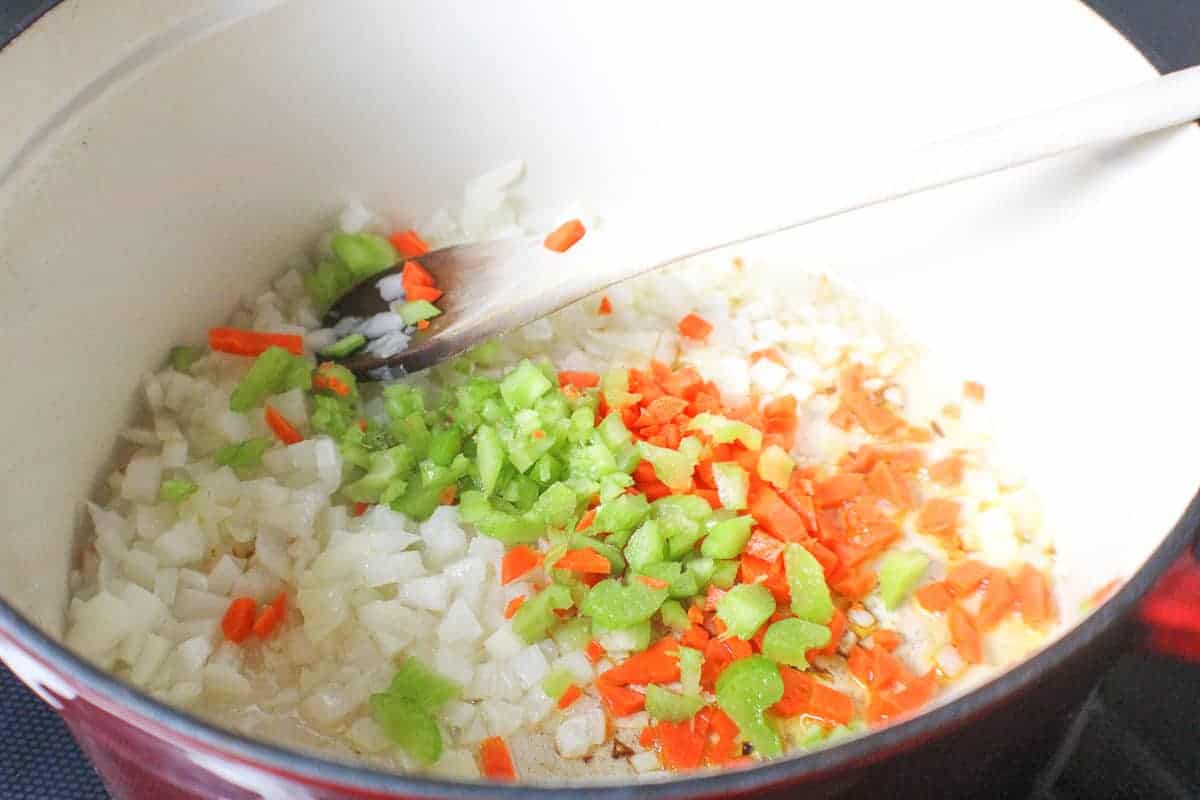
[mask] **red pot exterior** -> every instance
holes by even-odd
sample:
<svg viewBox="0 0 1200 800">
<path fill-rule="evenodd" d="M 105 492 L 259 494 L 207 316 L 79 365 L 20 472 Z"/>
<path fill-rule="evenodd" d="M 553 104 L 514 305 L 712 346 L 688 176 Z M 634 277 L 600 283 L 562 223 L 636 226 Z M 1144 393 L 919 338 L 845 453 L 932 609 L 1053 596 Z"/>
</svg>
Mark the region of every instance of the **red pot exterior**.
<svg viewBox="0 0 1200 800">
<path fill-rule="evenodd" d="M 848 798 L 968 796 L 975 791 L 1004 789 L 1004 794 L 1025 792 L 1036 771 L 1031 769 L 1031 753 L 1051 754 L 1074 713 L 1111 660 L 1129 645 L 1128 626 L 1115 625 L 1044 676 L 1026 692 L 1007 695 L 999 704 L 931 731 L 925 739 L 869 750 L 862 758 L 834 769 L 812 771 L 778 780 L 753 780 L 751 771 L 738 789 L 713 792 L 702 782 L 680 783 L 677 797 L 793 797 L 802 784 L 805 798 Z M 26 669 L 23 676 L 44 699 L 61 708 L 60 713 L 116 800 L 207 800 L 211 798 L 284 800 L 389 799 L 428 796 L 370 791 L 312 777 L 284 772 L 239 756 L 236 750 L 220 750 L 127 709 L 110 710 L 108 703 L 90 698 L 87 690 L 28 654 L 54 678 L 38 684 Z M 1001 787 L 998 782 L 1008 779 L 1013 785 Z M 577 790 L 581 800 L 592 793 Z"/>
</svg>

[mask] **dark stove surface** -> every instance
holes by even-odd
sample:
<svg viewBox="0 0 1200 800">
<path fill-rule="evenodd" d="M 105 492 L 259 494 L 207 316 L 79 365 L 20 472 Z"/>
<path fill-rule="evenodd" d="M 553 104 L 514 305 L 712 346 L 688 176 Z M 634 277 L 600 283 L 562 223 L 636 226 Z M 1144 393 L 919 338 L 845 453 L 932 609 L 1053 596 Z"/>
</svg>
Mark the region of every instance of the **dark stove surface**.
<svg viewBox="0 0 1200 800">
<path fill-rule="evenodd" d="M 1069 732 L 1037 779 L 1030 800 L 1194 800 L 1200 797 L 1200 667 L 1142 655 L 1128 655 L 1115 665 L 1073 720 Z M 108 795 L 57 716 L 0 665 L 0 800 L 107 800 Z M 1200 0 L 1084 0 L 1138 47 L 1159 70 L 1168 71 L 1200 63 Z M 0 47 L 54 4 L 53 0 L 0 0 Z M 1010 785 L 1009 776 L 980 776 L 983 784 Z M 1031 754 L 1031 763 L 1044 763 L 1044 753 Z M 1014 795 L 994 791 L 991 797 L 1008 798 Z"/>
</svg>

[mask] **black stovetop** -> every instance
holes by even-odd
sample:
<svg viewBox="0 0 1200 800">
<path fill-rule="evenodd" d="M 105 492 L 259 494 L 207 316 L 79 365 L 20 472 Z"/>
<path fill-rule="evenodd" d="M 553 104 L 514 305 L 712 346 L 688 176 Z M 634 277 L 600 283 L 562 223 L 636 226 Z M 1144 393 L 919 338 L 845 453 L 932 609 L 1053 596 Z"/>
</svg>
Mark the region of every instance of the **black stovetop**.
<svg viewBox="0 0 1200 800">
<path fill-rule="evenodd" d="M 1069 733 L 1045 768 L 1034 777 L 1030 800 L 1127 800 L 1137 798 L 1192 800 L 1200 797 L 1200 667 L 1134 653 L 1117 662 L 1073 720 Z M 108 795 L 57 716 L 0 667 L 0 800 L 107 800 Z M 1168 71 L 1200 63 L 1200 0 L 1084 0 L 1138 47 L 1159 70 Z M 55 3 L 51 0 L 0 0 L 0 47 Z M 985 783 L 1005 786 L 1014 785 L 1006 776 L 980 776 Z M 1031 763 L 1045 763 L 1045 753 L 1031 754 Z"/>
</svg>

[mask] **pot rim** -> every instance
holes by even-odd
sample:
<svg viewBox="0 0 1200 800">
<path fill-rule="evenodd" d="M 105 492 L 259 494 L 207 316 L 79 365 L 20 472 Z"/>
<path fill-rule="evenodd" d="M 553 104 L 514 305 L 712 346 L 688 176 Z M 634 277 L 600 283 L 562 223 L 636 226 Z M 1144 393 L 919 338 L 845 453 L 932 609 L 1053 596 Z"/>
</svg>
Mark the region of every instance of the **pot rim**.
<svg viewBox="0 0 1200 800">
<path fill-rule="evenodd" d="M 499 785 L 485 782 L 451 781 L 382 771 L 262 742 L 221 728 L 146 695 L 68 651 L 0 597 L 0 633 L 41 665 L 69 681 L 83 698 L 111 714 L 186 749 L 197 749 L 281 776 L 323 786 L 360 792 L 436 798 L 501 798 L 511 800 L 532 796 L 553 797 L 567 789 L 584 800 L 719 796 L 748 792 L 805 779 L 828 778 L 887 758 L 959 729 L 1035 683 L 1046 673 L 1082 652 L 1095 639 L 1130 616 L 1139 601 L 1200 533 L 1200 492 L 1196 493 L 1163 541 L 1116 593 L 1062 637 L 1038 653 L 952 701 L 909 719 L 829 748 L 767 762 L 751 768 L 704 773 L 661 782 Z M 0 32 L 0 50 L 64 0 L 41 0 L 9 30 Z M 1153 55 L 1130 43 L 1153 63 Z"/>
</svg>

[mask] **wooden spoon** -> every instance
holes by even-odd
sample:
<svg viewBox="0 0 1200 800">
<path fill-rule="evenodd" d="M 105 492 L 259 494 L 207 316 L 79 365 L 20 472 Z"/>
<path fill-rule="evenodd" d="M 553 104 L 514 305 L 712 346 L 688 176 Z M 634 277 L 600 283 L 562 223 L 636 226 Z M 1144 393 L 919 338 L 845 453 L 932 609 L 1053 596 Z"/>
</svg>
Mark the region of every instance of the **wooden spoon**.
<svg viewBox="0 0 1200 800">
<path fill-rule="evenodd" d="M 1127 138 L 1192 121 L 1200 116 L 1200 67 L 1192 67 L 1137 85 L 944 140 L 907 155 L 889 159 L 878 168 L 852 170 L 828 185 L 837 187 L 806 209 L 791 209 L 776 218 L 760 218 L 721 231 L 710 225 L 699 228 L 706 239 L 657 247 L 652 241 L 623 236 L 624 230 L 606 230 L 601 237 L 608 247 L 607 258 L 599 259 L 587 237 L 564 254 L 546 249 L 540 236 L 453 246 L 420 257 L 445 293 L 438 304 L 443 313 L 413 339 L 406 351 L 387 358 L 375 357 L 363 350 L 340 361 L 362 379 L 383 379 L 428 368 L 483 341 L 531 322 L 601 289 L 682 259 L 906 196 L 1061 154 L 1085 146 Z M 361 283 L 335 303 L 324 323 L 331 326 L 346 316 L 365 317 L 389 310 L 376 285 L 380 279 L 402 268 L 400 264 Z"/>
</svg>

